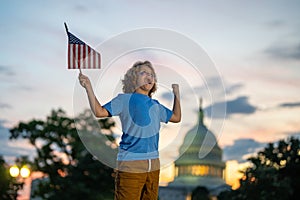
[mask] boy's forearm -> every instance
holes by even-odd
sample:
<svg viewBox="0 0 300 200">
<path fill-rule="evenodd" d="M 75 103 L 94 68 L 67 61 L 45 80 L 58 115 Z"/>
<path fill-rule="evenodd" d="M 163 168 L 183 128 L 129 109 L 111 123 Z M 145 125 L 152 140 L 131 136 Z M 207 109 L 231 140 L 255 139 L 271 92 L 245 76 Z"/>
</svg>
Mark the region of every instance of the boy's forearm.
<svg viewBox="0 0 300 200">
<path fill-rule="evenodd" d="M 173 113 L 176 117 L 176 121 L 179 122 L 181 121 L 181 110 L 180 99 L 179 95 L 177 96 L 176 94 L 174 97 L 173 109 Z"/>
<path fill-rule="evenodd" d="M 173 115 L 170 121 L 173 122 L 180 122 L 181 120 L 181 108 L 180 101 L 179 86 L 176 84 L 174 84 L 172 85 L 174 97 L 173 108 Z"/>
<path fill-rule="evenodd" d="M 94 115 L 96 116 L 96 104 L 97 100 L 93 91 L 92 87 L 88 87 L 87 89 L 86 87 L 86 91 L 88 98 L 90 107 Z"/>
<path fill-rule="evenodd" d="M 101 105 L 97 99 L 93 91 L 92 87 L 88 87 L 87 89 L 86 87 L 86 90 L 90 106 L 91 109 L 93 113 L 96 117 L 105 117 L 106 115 L 105 116 L 105 111 L 103 110 L 105 110 Z"/>
<path fill-rule="evenodd" d="M 108 117 L 109 115 L 108 111 L 104 108 L 101 105 L 97 99 L 95 95 L 90 81 L 89 78 L 81 73 L 80 73 L 78 77 L 80 82 L 81 86 L 84 87 L 87 93 L 88 98 L 91 110 L 92 110 L 93 114 L 97 117 Z"/>
</svg>

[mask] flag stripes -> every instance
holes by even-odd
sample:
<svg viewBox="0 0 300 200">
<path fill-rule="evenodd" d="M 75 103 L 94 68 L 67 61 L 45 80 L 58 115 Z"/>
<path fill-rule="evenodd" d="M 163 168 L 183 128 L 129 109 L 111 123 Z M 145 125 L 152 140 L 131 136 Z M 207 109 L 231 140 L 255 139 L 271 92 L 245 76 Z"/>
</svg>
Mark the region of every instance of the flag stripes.
<svg viewBox="0 0 300 200">
<path fill-rule="evenodd" d="M 96 51 L 78 38 L 68 31 L 67 30 L 68 38 L 68 69 L 100 69 L 101 67 L 101 55 Z"/>
</svg>

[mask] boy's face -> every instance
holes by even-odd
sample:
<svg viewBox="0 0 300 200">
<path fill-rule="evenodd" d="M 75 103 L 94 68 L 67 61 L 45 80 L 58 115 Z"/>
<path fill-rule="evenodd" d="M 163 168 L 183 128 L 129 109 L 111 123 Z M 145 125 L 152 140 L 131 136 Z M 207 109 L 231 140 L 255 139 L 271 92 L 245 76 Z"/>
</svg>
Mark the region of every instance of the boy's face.
<svg viewBox="0 0 300 200">
<path fill-rule="evenodd" d="M 153 73 L 152 69 L 145 65 L 142 65 L 137 73 L 137 90 L 140 89 L 144 91 L 145 92 L 149 93 L 152 88 L 154 85 L 155 81 L 154 77 L 154 73 Z"/>
</svg>

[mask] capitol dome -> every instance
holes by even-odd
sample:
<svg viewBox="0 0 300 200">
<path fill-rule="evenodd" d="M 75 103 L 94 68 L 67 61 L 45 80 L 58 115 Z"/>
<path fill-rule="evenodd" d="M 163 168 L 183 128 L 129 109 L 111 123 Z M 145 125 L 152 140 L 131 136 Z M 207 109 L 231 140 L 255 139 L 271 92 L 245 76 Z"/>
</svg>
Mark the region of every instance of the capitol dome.
<svg viewBox="0 0 300 200">
<path fill-rule="evenodd" d="M 225 162 L 222 161 L 222 150 L 219 146 L 216 138 L 214 134 L 204 125 L 203 121 L 204 117 L 204 113 L 202 109 L 202 101 L 200 98 L 200 103 L 198 115 L 198 123 L 194 126 L 187 132 L 183 142 L 179 149 L 180 156 L 175 162 L 175 177 L 174 181 L 168 184 L 168 188 L 174 190 L 176 188 L 183 191 L 190 193 L 194 190 L 199 187 L 206 188 L 211 195 L 216 195 L 222 191 L 227 189 L 230 187 L 225 183 L 224 178 Z"/>
<path fill-rule="evenodd" d="M 188 165 L 196 165 L 201 164 L 206 165 L 204 164 L 215 165 L 221 167 L 225 166 L 224 162 L 222 162 L 222 151 L 217 142 L 215 135 L 211 131 L 207 129 L 203 122 L 203 111 L 200 105 L 198 123 L 192 128 L 187 133 L 184 139 L 184 141 L 179 150 L 180 156 L 179 160 L 175 161 L 175 166 Z"/>
</svg>

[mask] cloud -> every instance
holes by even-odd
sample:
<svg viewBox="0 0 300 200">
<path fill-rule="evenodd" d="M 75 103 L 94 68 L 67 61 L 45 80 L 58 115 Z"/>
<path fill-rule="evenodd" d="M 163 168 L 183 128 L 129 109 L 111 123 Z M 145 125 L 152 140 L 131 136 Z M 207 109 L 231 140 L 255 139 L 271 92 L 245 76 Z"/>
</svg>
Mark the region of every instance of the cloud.
<svg viewBox="0 0 300 200">
<path fill-rule="evenodd" d="M 10 105 L 5 103 L 1 103 L 0 101 L 0 109 L 10 109 L 13 107 Z"/>
<path fill-rule="evenodd" d="M 175 96 L 171 93 L 169 92 L 165 92 L 161 94 L 161 98 L 162 98 L 169 101 L 173 99 L 174 97 Z"/>
<path fill-rule="evenodd" d="M 300 43 L 296 44 L 294 44 L 290 46 L 287 46 L 279 45 L 267 48 L 264 52 L 268 55 L 272 57 L 272 58 L 288 60 L 292 59 L 295 60 L 300 60 Z"/>
<path fill-rule="evenodd" d="M 232 94 L 242 88 L 245 85 L 242 83 L 230 83 L 226 80 L 222 79 L 222 81 L 220 77 L 211 77 L 206 80 L 206 85 L 201 86 L 203 87 L 198 87 L 195 89 L 201 93 L 202 93 L 208 90 L 212 90 L 218 94 L 216 95 L 224 95 L 224 93 L 228 95 L 228 94 Z M 222 86 L 224 87 L 221 87 Z"/>
<path fill-rule="evenodd" d="M 292 137 L 297 138 L 300 140 L 300 131 L 296 131 L 294 132 L 290 132 L 288 133 L 288 137 Z"/>
<path fill-rule="evenodd" d="M 200 85 L 193 88 L 180 88 L 181 90 L 182 97 L 188 96 L 192 93 L 201 94 L 201 96 L 204 100 L 206 99 L 210 99 L 211 97 L 211 93 L 213 92 L 216 98 L 220 97 L 220 98 L 224 99 L 225 94 L 232 94 L 236 92 L 244 86 L 244 84 L 242 83 L 228 83 L 228 81 L 224 80 L 223 81 L 220 77 L 216 76 L 217 77 L 210 77 L 206 79 L 205 80 L 205 84 Z M 172 93 L 168 92 L 166 92 L 161 95 L 161 97 L 167 100 L 172 100 L 173 98 Z"/>
<path fill-rule="evenodd" d="M 252 139 L 238 139 L 240 140 L 235 140 L 233 145 L 223 147 L 223 160 L 227 161 L 228 160 L 236 160 L 241 163 L 242 162 L 246 162 L 248 157 L 252 155 L 253 155 L 260 150 L 262 150 L 266 145 L 266 143 L 264 143 L 258 142 Z"/>
<path fill-rule="evenodd" d="M 240 139 L 234 140 L 234 144 L 232 145 L 225 146 L 223 149 L 223 160 L 225 161 L 232 160 L 236 160 L 240 163 L 246 162 L 248 157 L 256 156 L 258 152 L 264 149 L 270 142 L 262 142 L 254 141 L 256 140 L 249 138 L 245 138 L 247 139 Z M 300 131 L 296 131 L 292 132 L 284 132 L 285 138 L 289 138 L 292 137 L 300 139 Z M 271 142 L 272 143 L 277 145 L 279 140 L 277 141 Z"/>
<path fill-rule="evenodd" d="M 282 20 L 273 20 L 266 23 L 266 25 L 267 28 L 272 28 L 276 29 L 279 28 L 283 28 L 286 24 L 286 22 Z"/>
<path fill-rule="evenodd" d="M 33 146 L 28 144 L 28 142 L 22 139 L 14 140 L 9 140 L 9 138 L 10 134 L 8 129 L 4 126 L 4 124 L 6 121 L 7 120 L 0 119 L 0 154 L 2 157 L 3 155 L 7 163 L 12 163 L 14 162 L 16 157 L 24 156 L 28 155 L 27 156 L 31 157 L 35 155 L 35 150 Z"/>
<path fill-rule="evenodd" d="M 85 5 L 81 4 L 76 4 L 75 3 L 74 8 L 76 12 L 80 12 L 87 13 L 89 11 L 89 7 Z"/>
<path fill-rule="evenodd" d="M 255 112 L 257 108 L 251 105 L 248 101 L 248 97 L 244 96 L 240 97 L 237 97 L 239 98 L 227 102 L 227 114 L 234 114 L 238 113 L 245 114 L 250 114 Z"/>
<path fill-rule="evenodd" d="M 191 99 L 191 94 L 200 94 L 198 98 L 202 97 L 203 102 L 205 102 L 208 106 L 204 108 L 205 115 L 210 118 L 217 118 L 221 119 L 233 114 L 250 114 L 254 113 L 257 109 L 255 106 L 251 105 L 248 101 L 248 97 L 244 96 L 239 97 L 233 100 L 226 101 L 225 94 L 232 94 L 236 93 L 236 92 L 245 85 L 242 83 L 228 83 L 224 84 L 224 88 L 220 86 L 220 77 L 212 77 L 208 78 L 205 84 L 194 88 L 191 91 L 191 88 L 185 89 L 187 88 L 181 89 L 181 96 L 182 100 L 186 100 L 183 104 L 187 102 Z M 170 92 L 163 92 L 160 97 L 166 100 L 171 101 L 173 98 L 173 94 Z M 198 102 L 194 111 L 194 112 L 198 114 Z M 211 94 L 212 90 L 215 96 L 213 100 Z M 215 100 L 219 100 L 219 102 L 213 101 Z"/>
<path fill-rule="evenodd" d="M 4 123 L 8 122 L 6 121 L 8 120 L 0 119 L 0 130 L 5 129 L 7 128 L 4 127 Z M 0 139 L 1 139 L 1 138 L 0 137 Z"/>
<path fill-rule="evenodd" d="M 2 65 L 0 65 L 0 78 L 1 86 L 5 86 L 4 89 L 7 89 L 11 91 L 20 90 L 31 91 L 33 88 L 29 86 L 26 86 L 22 81 L 22 75 L 23 74 L 19 75 L 20 74 L 15 72 L 14 67 L 10 66 Z M 0 109 L 3 108 L 11 108 L 11 106 L 9 104 L 3 103 L 0 102 Z"/>
<path fill-rule="evenodd" d="M 225 87 L 225 90 L 226 94 L 231 94 L 237 90 L 243 87 L 243 84 L 241 83 L 235 83 L 237 84 L 233 84 Z"/>
<path fill-rule="evenodd" d="M 10 67 L 6 66 L 0 65 L 0 76 L 2 74 L 3 75 L 10 76 L 14 76 L 15 74 L 15 73 Z"/>
<path fill-rule="evenodd" d="M 248 97 L 244 96 L 242 96 L 237 98 L 236 99 L 224 102 L 218 102 L 205 108 L 204 110 L 206 114 L 206 115 L 214 117 L 214 118 L 223 117 L 224 115 L 222 108 L 224 107 L 224 104 L 226 104 L 226 116 L 229 116 L 233 114 L 250 114 L 254 113 L 257 109 L 258 108 L 252 105 L 248 102 Z"/>
<path fill-rule="evenodd" d="M 212 77 L 208 77 L 204 79 L 201 85 L 196 86 L 192 88 L 180 88 L 181 90 L 181 97 L 185 97 L 191 95 L 191 93 L 194 94 L 199 94 L 198 98 L 199 97 L 201 97 L 205 102 L 209 102 L 209 101 L 212 97 L 212 93 L 213 95 L 213 101 L 217 99 L 225 99 L 226 94 L 232 94 L 234 93 L 244 86 L 244 84 L 242 83 L 230 83 L 227 81 L 218 76 L 214 76 Z"/>
<path fill-rule="evenodd" d="M 285 103 L 279 104 L 279 107 L 287 108 L 300 107 L 300 102 L 287 102 L 289 103 Z"/>
</svg>

